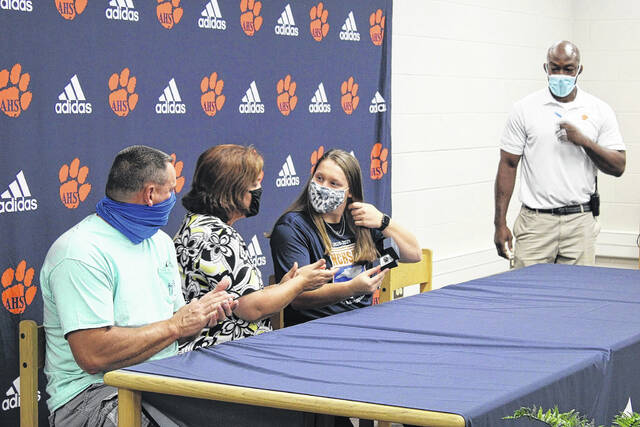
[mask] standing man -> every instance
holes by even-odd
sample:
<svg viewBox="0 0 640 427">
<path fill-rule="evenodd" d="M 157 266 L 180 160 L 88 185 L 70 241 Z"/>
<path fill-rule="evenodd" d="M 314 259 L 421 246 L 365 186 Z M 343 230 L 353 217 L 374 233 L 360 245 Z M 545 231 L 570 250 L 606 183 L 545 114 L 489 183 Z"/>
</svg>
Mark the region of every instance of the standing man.
<svg viewBox="0 0 640 427">
<path fill-rule="evenodd" d="M 522 160 L 520 189 L 521 211 L 514 225 L 515 242 L 514 267 L 521 267 L 537 263 L 560 263 L 590 265 L 595 264 L 595 241 L 600 228 L 594 217 L 597 170 L 619 177 L 624 172 L 626 160 L 625 148 L 613 110 L 604 102 L 576 87 L 577 76 L 583 72 L 578 47 L 568 41 L 560 41 L 548 48 L 547 61 L 543 66 L 548 80 L 548 87 L 531 94 L 516 103 L 502 135 L 500 158 L 495 184 L 495 230 L 494 241 L 499 255 L 509 259 L 513 237 L 506 223 L 506 213 L 513 190 L 518 163 Z"/>
<path fill-rule="evenodd" d="M 231 313 L 234 306 L 225 290 L 227 284 L 221 282 L 216 289 L 186 306 L 182 295 L 176 256 L 172 239 L 159 229 L 166 224 L 175 200 L 176 175 L 170 156 L 158 150 L 143 146 L 131 146 L 118 153 L 111 168 L 106 187 L 106 196 L 96 206 L 96 211 L 66 232 L 53 243 L 45 259 L 40 276 L 44 302 L 44 323 L 46 338 L 46 354 L 45 369 L 51 426 L 117 426 L 117 389 L 103 384 L 103 372 L 132 365 L 146 360 L 166 357 L 177 354 L 177 341 L 198 334 L 203 327 L 214 325 Z M 143 416 L 145 426 L 150 421 Z"/>
</svg>

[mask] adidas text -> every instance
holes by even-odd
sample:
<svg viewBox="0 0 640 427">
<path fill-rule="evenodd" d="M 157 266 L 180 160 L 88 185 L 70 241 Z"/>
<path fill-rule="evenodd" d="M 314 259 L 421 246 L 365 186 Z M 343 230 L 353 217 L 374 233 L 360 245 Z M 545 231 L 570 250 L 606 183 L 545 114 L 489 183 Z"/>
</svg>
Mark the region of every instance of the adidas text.
<svg viewBox="0 0 640 427">
<path fill-rule="evenodd" d="M 139 21 L 139 16 L 138 11 L 129 9 L 125 7 L 118 7 L 116 8 L 108 8 L 105 12 L 106 18 L 114 20 L 135 21 Z"/>
<path fill-rule="evenodd" d="M 331 105 L 329 104 L 310 104 L 308 108 L 310 113 L 330 113 L 331 111 Z"/>
<path fill-rule="evenodd" d="M 374 114 L 380 112 L 386 112 L 386 104 L 371 104 L 369 108 L 370 113 Z"/>
<path fill-rule="evenodd" d="M 260 114 L 265 112 L 265 109 L 264 104 L 248 103 L 250 104 L 240 104 L 239 107 L 239 112 L 243 114 Z"/>
<path fill-rule="evenodd" d="M 280 177 L 276 179 L 276 186 L 278 187 L 282 187 L 297 186 L 300 184 L 300 180 L 298 176 L 287 176 L 283 177 Z"/>
<path fill-rule="evenodd" d="M 209 17 L 202 17 L 198 19 L 198 25 L 200 28 L 215 29 L 222 30 L 226 30 L 226 20 Z"/>
<path fill-rule="evenodd" d="M 339 36 L 340 40 L 349 41 L 360 41 L 360 33 L 356 32 L 352 32 L 342 31 L 339 34 Z"/>
<path fill-rule="evenodd" d="M 0 200 L 0 214 L 5 213 L 32 211 L 38 209 L 38 204 L 37 199 L 28 199 L 20 198 L 18 199 L 11 199 L 4 201 Z"/>
<path fill-rule="evenodd" d="M 299 31 L 297 27 L 294 27 L 286 25 L 276 25 L 274 29 L 275 29 L 275 33 L 279 35 L 292 36 L 297 36 L 299 35 Z"/>
<path fill-rule="evenodd" d="M 10 10 L 28 12 L 33 12 L 33 6 L 31 0 L 0 0 L 0 8 L 6 10 Z"/>
<path fill-rule="evenodd" d="M 163 103 L 159 103 L 155 105 L 155 110 L 157 114 L 186 114 L 186 105 L 181 103 L 169 102 L 165 102 Z"/>
<path fill-rule="evenodd" d="M 266 257 L 264 256 L 255 256 L 253 259 L 255 266 L 260 267 L 266 265 Z"/>
<path fill-rule="evenodd" d="M 64 102 L 59 102 L 55 104 L 55 112 L 58 114 L 92 114 L 92 107 L 91 103 L 81 102 L 75 101 L 73 102 L 69 101 Z"/>
</svg>

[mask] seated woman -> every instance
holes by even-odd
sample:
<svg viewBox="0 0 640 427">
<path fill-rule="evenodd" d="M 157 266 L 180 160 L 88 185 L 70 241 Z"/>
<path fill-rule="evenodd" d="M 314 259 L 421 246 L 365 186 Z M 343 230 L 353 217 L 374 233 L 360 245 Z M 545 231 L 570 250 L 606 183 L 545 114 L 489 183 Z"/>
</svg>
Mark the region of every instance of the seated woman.
<svg viewBox="0 0 640 427">
<path fill-rule="evenodd" d="M 188 211 L 174 240 L 181 277 L 184 298 L 188 302 L 205 294 L 223 280 L 231 281 L 226 291 L 239 301 L 231 316 L 215 326 L 203 329 L 199 336 L 180 347 L 181 352 L 258 334 L 272 330 L 268 316 L 279 311 L 303 291 L 313 290 L 332 278 L 333 271 L 325 269 L 325 260 L 298 269 L 298 264 L 293 263 L 288 273 L 281 276 L 280 285 L 264 288 L 260 272 L 253 263 L 244 240 L 232 226 L 239 219 L 256 215 L 259 209 L 263 171 L 263 159 L 254 148 L 235 145 L 221 145 L 210 148 L 199 156 L 191 189 L 182 199 L 182 203 Z"/>
<path fill-rule="evenodd" d="M 285 310 L 285 325 L 291 325 L 370 305 L 372 301 L 372 295 L 379 287 L 384 276 L 379 267 L 371 268 L 373 262 L 379 255 L 384 237 L 392 237 L 398 247 L 401 262 L 419 262 L 422 256 L 421 249 L 415 237 L 395 221 L 379 211 L 375 206 L 363 202 L 362 175 L 357 159 L 352 155 L 340 149 L 333 149 L 328 151 L 319 159 L 306 186 L 298 198 L 277 221 L 271 235 L 270 245 L 277 279 L 282 277 L 295 264 L 302 265 L 325 259 L 329 267 L 339 268 L 332 281 L 317 289 L 299 294 Z"/>
</svg>

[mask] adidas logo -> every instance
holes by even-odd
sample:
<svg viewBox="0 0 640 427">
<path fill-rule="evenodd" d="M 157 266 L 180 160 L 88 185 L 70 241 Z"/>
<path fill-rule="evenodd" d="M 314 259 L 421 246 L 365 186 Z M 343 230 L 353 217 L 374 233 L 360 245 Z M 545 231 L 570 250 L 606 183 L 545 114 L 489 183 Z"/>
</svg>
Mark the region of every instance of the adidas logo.
<svg viewBox="0 0 640 427">
<path fill-rule="evenodd" d="M 292 161 L 291 155 L 288 155 L 285 162 L 282 167 L 279 173 L 279 176 L 276 180 L 276 187 L 287 187 L 296 186 L 300 184 L 300 180 L 296 173 L 294 165 Z"/>
<path fill-rule="evenodd" d="M 0 9 L 17 11 L 28 12 L 33 12 L 33 7 L 31 0 L 0 0 Z"/>
<path fill-rule="evenodd" d="M 182 101 L 174 78 L 171 78 L 167 87 L 165 87 L 163 94 L 158 98 L 159 102 L 155 106 L 155 110 L 157 114 L 186 114 L 186 105 Z"/>
<path fill-rule="evenodd" d="M 112 20 L 135 21 L 139 21 L 139 15 L 137 10 L 136 10 L 132 0 L 110 0 L 108 7 L 105 12 L 106 18 Z"/>
<path fill-rule="evenodd" d="M 70 79 L 70 83 L 66 85 L 64 90 L 58 97 L 59 102 L 55 103 L 55 110 L 56 114 L 92 114 L 92 107 L 91 103 L 87 102 L 84 94 L 79 82 L 77 75 L 75 75 Z"/>
<path fill-rule="evenodd" d="M 266 258 L 263 254 L 256 235 L 253 235 L 251 241 L 247 247 L 250 256 L 254 263 L 254 265 L 258 267 L 266 265 Z"/>
<path fill-rule="evenodd" d="M 383 97 L 382 97 L 378 91 L 377 90 L 374 97 L 371 101 L 371 104 L 369 108 L 369 112 L 373 114 L 381 112 L 386 112 L 386 103 Z"/>
<path fill-rule="evenodd" d="M 310 113 L 331 113 L 331 106 L 328 102 L 325 90 L 322 81 L 318 86 L 318 88 L 313 96 L 309 105 L 308 109 Z"/>
<path fill-rule="evenodd" d="M 265 108 L 263 103 L 261 101 L 257 88 L 255 81 L 252 81 L 250 85 L 242 99 L 242 103 L 239 105 L 239 112 L 243 114 L 261 114 L 265 112 Z"/>
<path fill-rule="evenodd" d="M 339 34 L 340 40 L 351 41 L 360 41 L 360 34 L 357 29 L 353 13 L 353 11 L 350 11 L 343 25 Z"/>
<path fill-rule="evenodd" d="M 294 20 L 290 4 L 287 4 L 285 8 L 281 14 L 281 17 L 277 19 L 277 24 L 274 28 L 276 34 L 280 35 L 289 36 L 299 36 L 299 31 Z"/>
<path fill-rule="evenodd" d="M 202 17 L 198 19 L 198 26 L 201 28 L 224 30 L 226 29 L 226 21 L 222 19 L 222 15 L 220 11 L 219 5 L 217 0 L 210 0 L 207 4 L 205 8 L 201 13 Z"/>
<path fill-rule="evenodd" d="M 5 213 L 30 211 L 32 210 L 36 210 L 38 206 L 36 198 L 32 198 L 30 191 L 22 170 L 16 175 L 16 178 L 9 186 L 8 190 L 4 191 L 0 196 L 0 214 Z"/>
<path fill-rule="evenodd" d="M 11 386 L 6 392 L 7 397 L 2 403 L 2 410 L 7 411 L 21 407 L 20 406 L 20 378 L 18 377 L 13 381 Z M 38 391 L 38 401 L 41 399 L 40 391 Z"/>
</svg>

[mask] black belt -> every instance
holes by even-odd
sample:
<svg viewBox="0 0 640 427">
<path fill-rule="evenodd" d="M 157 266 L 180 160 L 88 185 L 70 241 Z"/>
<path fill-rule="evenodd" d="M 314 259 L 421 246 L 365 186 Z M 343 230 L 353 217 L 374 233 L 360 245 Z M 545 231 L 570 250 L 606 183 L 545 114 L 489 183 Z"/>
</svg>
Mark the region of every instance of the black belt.
<svg viewBox="0 0 640 427">
<path fill-rule="evenodd" d="M 539 213 L 548 213 L 554 215 L 565 215 L 578 213 L 589 212 L 591 211 L 591 207 L 589 203 L 580 204 L 561 207 L 549 209 L 536 209 L 523 205 L 527 209 Z"/>
</svg>

